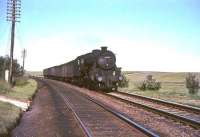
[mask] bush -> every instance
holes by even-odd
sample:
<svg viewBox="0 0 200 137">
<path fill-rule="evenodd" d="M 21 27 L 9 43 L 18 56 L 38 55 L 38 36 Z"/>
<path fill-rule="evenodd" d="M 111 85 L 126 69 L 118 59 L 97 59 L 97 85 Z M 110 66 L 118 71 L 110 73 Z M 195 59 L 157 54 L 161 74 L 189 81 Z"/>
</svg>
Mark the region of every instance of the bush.
<svg viewBox="0 0 200 137">
<path fill-rule="evenodd" d="M 152 76 L 153 75 L 149 75 L 145 78 L 147 79 L 143 81 L 139 83 L 138 83 L 137 87 L 139 88 L 137 89 L 144 90 L 159 90 L 161 87 L 161 83 L 160 82 L 156 82 L 155 78 L 154 80 Z"/>
<path fill-rule="evenodd" d="M 159 90 L 161 87 L 161 83 L 159 82 L 154 81 L 156 82 L 148 82 L 147 80 L 146 84 L 146 88 L 149 90 Z"/>
<path fill-rule="evenodd" d="M 146 91 L 146 83 L 144 81 L 136 84 L 137 88 L 144 91 L 145 89 Z"/>
<path fill-rule="evenodd" d="M 129 83 L 129 80 L 124 76 L 126 75 L 122 75 L 123 79 L 122 80 L 119 84 L 119 87 L 128 87 Z"/>
<path fill-rule="evenodd" d="M 200 87 L 199 84 L 199 80 L 196 75 L 197 74 L 192 73 L 188 73 L 186 77 L 186 86 L 188 89 L 190 94 L 196 94 L 198 91 Z"/>
<path fill-rule="evenodd" d="M 9 70 L 10 60 L 9 56 L 5 56 L 5 57 L 0 56 L 0 78 L 3 78 L 4 79 L 5 70 Z M 13 62 L 13 76 L 15 77 L 22 76 L 23 75 L 22 68 L 16 59 L 14 59 Z"/>
</svg>

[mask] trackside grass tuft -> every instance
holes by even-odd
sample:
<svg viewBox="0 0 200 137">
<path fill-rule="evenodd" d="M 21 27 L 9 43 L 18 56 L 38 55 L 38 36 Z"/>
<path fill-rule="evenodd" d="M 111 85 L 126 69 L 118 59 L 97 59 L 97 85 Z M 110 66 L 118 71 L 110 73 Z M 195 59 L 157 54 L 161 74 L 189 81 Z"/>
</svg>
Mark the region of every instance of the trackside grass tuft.
<svg viewBox="0 0 200 137">
<path fill-rule="evenodd" d="M 194 95 L 189 94 L 188 90 L 186 87 L 185 82 L 185 78 L 187 73 L 180 73 L 160 72 L 142 72 L 136 71 L 138 72 L 125 72 L 125 75 L 129 81 L 129 87 L 119 89 L 120 91 L 125 92 L 137 94 L 150 97 L 158 98 L 162 99 L 176 102 L 194 106 L 199 107 L 200 107 L 200 90 L 198 94 Z M 137 84 L 145 79 L 146 76 L 150 74 L 151 76 L 152 74 L 154 78 L 160 82 L 162 86 L 160 90 L 154 91 L 149 90 L 143 91 L 142 91 L 137 88 Z"/>
<path fill-rule="evenodd" d="M 17 124 L 20 117 L 21 111 L 20 109 L 15 106 L 8 103 L 4 103 L 0 102 L 0 136 L 4 137 L 8 136 L 11 129 Z"/>
</svg>

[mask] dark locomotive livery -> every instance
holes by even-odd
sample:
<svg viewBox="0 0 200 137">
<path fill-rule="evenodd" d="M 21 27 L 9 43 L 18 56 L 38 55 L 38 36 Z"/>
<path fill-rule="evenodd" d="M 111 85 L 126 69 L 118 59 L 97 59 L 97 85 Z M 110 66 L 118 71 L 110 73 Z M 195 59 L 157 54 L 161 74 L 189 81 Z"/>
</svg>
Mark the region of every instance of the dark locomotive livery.
<svg viewBox="0 0 200 137">
<path fill-rule="evenodd" d="M 109 91 L 112 90 L 117 90 L 118 86 L 122 80 L 123 78 L 121 74 L 121 68 L 117 68 L 116 63 L 116 58 L 113 52 L 107 50 L 107 47 L 101 47 L 101 50 L 94 50 L 90 53 L 85 54 L 78 57 L 76 59 L 64 64 L 45 69 L 43 72 L 45 78 L 55 79 L 65 81 L 76 84 L 81 86 L 85 86 L 89 88 L 96 89 L 101 89 Z"/>
</svg>

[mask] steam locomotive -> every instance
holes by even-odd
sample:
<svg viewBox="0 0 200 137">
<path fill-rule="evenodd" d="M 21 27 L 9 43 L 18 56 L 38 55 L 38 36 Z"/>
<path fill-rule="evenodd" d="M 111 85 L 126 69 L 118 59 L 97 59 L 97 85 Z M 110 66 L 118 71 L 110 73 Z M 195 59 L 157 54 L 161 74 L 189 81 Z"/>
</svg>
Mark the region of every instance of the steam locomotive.
<svg viewBox="0 0 200 137">
<path fill-rule="evenodd" d="M 107 51 L 107 47 L 101 47 L 101 50 L 96 49 L 91 52 L 77 57 L 76 59 L 64 64 L 45 69 L 43 70 L 43 74 L 45 78 L 60 80 L 72 83 L 80 86 L 84 86 L 91 89 L 99 89 L 107 91 L 117 90 L 118 87 L 120 83 L 123 79 L 123 77 L 121 74 L 121 68 L 116 67 L 116 58 L 113 52 L 108 50 Z"/>
</svg>

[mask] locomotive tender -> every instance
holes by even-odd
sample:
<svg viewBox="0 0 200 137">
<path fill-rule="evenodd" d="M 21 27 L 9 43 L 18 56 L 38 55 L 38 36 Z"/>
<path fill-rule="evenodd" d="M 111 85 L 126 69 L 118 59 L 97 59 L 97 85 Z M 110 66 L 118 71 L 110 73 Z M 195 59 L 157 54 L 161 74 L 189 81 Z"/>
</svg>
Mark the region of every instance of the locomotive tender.
<svg viewBox="0 0 200 137">
<path fill-rule="evenodd" d="M 85 86 L 92 89 L 99 89 L 108 91 L 113 90 L 117 90 L 118 86 L 123 79 L 123 77 L 121 74 L 121 68 L 116 67 L 116 58 L 113 52 L 108 50 L 107 51 L 107 47 L 101 47 L 101 50 L 96 49 L 91 52 L 77 57 L 76 59 L 64 64 L 45 69 L 43 71 L 44 77 L 47 78 L 65 81 L 68 82 L 81 86 Z"/>
</svg>

